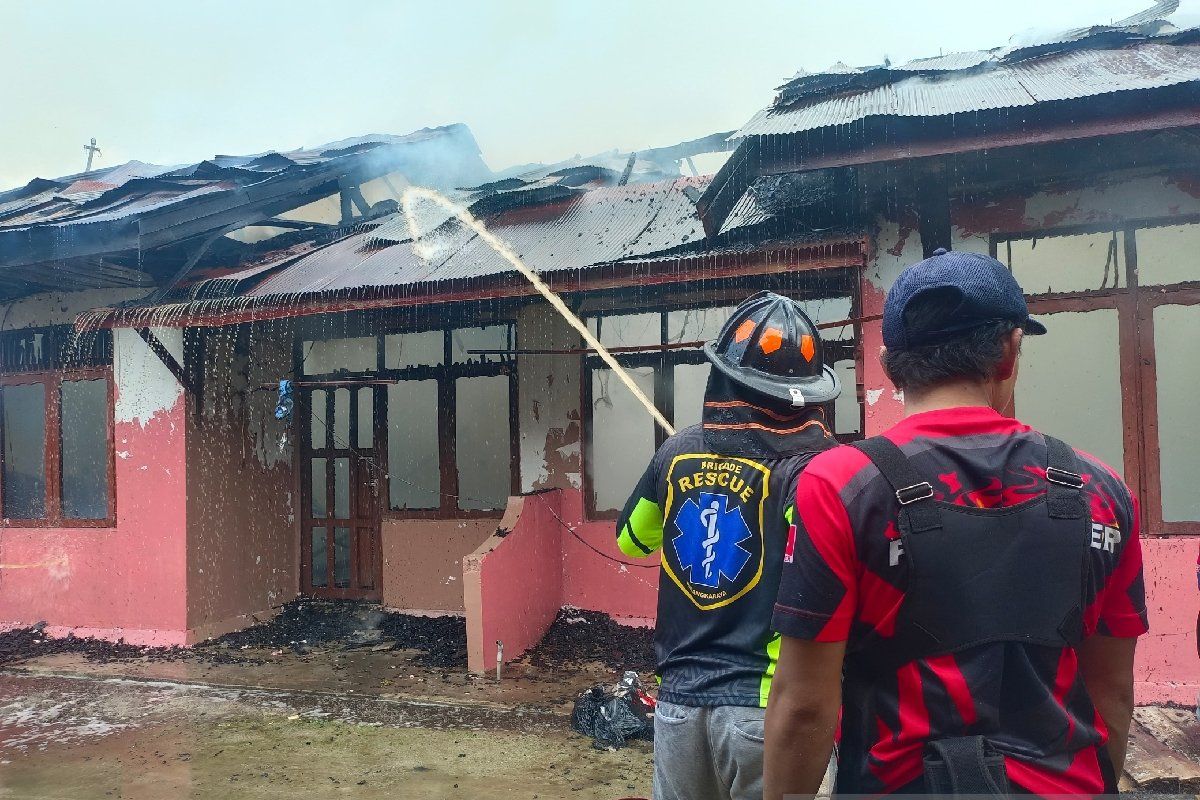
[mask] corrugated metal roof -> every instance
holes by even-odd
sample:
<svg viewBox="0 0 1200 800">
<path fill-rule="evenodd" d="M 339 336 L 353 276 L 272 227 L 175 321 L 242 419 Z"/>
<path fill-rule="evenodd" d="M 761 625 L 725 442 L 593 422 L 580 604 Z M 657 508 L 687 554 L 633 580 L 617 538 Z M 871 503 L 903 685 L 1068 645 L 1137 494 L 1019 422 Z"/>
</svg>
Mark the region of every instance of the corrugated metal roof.
<svg viewBox="0 0 1200 800">
<path fill-rule="evenodd" d="M 492 177 L 469 130 L 460 124 L 400 136 L 376 135 L 335 142 L 315 148 L 240 156 L 219 155 L 192 165 L 164 167 L 134 162 L 52 180 L 36 179 L 20 189 L 0 193 L 0 269 L 102 254 L 123 254 L 128 258 L 182 239 L 253 222 L 312 201 L 311 192 L 346 178 L 363 181 L 395 171 L 403 172 L 410 182 L 440 188 Z"/>
<path fill-rule="evenodd" d="M 685 189 L 703 189 L 708 179 L 683 178 L 668 182 L 594 188 L 568 198 L 534 206 L 512 208 L 485 219 L 488 228 L 511 247 L 529 266 L 542 273 L 572 270 L 658 254 L 704 238 L 694 204 Z M 384 220 L 378 228 L 350 236 L 305 257 L 261 282 L 245 294 L 253 297 L 328 292 L 476 278 L 513 271 L 510 265 L 472 232 L 453 221 L 421 240 L 419 248 L 407 239 L 407 223 L 398 215 Z M 379 247 L 401 237 L 405 240 Z M 234 274 L 229 278 L 251 277 Z"/>
<path fill-rule="evenodd" d="M 874 116 L 922 117 L 951 115 L 982 110 L 1030 106 L 1038 103 L 1077 99 L 1124 91 L 1156 89 L 1200 80 L 1200 45 L 1148 42 L 1119 49 L 1082 49 L 1056 53 L 1011 63 L 992 64 L 986 69 L 936 75 L 914 75 L 865 90 L 817 99 L 810 103 L 762 110 L 736 133 L 738 137 L 788 134 L 849 124 Z"/>
</svg>

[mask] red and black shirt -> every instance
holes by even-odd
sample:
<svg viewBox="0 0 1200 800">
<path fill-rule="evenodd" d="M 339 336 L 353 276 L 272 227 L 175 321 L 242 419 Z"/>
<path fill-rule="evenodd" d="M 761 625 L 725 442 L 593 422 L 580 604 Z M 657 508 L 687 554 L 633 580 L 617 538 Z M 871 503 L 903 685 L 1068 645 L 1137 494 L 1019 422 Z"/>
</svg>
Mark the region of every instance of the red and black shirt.
<svg viewBox="0 0 1200 800">
<path fill-rule="evenodd" d="M 851 447 L 840 447 L 817 456 L 801 476 L 797 491 L 798 522 L 784 565 L 774 624 L 783 635 L 809 640 L 848 643 L 839 747 L 839 793 L 886 793 L 912 791 L 921 779 L 924 742 L 938 738 L 984 734 L 1004 756 L 1011 783 L 1037 794 L 1097 794 L 1105 790 L 1101 762 L 1108 731 L 1088 698 L 1073 648 L 998 642 L 979 645 L 948 655 L 917 659 L 886 673 L 855 669 L 855 660 L 887 649 L 908 584 L 908 569 L 897 527 L 898 504 L 891 487 L 865 454 Z M 1011 507 L 1047 492 L 1045 437 L 1024 424 L 984 407 L 966 407 L 928 412 L 908 417 L 884 435 L 902 449 L 916 471 L 933 485 L 937 501 L 983 508 Z M 1084 633 L 1133 638 L 1147 632 L 1136 502 L 1122 480 L 1106 465 L 1086 453 L 1077 453 L 1091 513 L 1090 572 L 1084 610 Z"/>
</svg>

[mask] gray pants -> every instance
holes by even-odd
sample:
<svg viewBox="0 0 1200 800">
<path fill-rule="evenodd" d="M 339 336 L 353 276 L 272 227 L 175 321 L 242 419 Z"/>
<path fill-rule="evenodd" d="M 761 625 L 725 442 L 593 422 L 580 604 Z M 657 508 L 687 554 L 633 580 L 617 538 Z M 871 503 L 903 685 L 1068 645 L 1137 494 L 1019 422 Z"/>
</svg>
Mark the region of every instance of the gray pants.
<svg viewBox="0 0 1200 800">
<path fill-rule="evenodd" d="M 659 701 L 655 711 L 654 740 L 654 800 L 761 800 L 763 788 L 764 709 L 733 706 L 699 707 L 685 706 Z M 828 796 L 832 789 L 833 763 L 832 759 L 819 793 Z"/>
<path fill-rule="evenodd" d="M 684 706 L 659 701 L 655 713 L 654 748 L 654 800 L 761 800 L 763 771 L 764 709 L 733 706 L 700 707 Z"/>
</svg>

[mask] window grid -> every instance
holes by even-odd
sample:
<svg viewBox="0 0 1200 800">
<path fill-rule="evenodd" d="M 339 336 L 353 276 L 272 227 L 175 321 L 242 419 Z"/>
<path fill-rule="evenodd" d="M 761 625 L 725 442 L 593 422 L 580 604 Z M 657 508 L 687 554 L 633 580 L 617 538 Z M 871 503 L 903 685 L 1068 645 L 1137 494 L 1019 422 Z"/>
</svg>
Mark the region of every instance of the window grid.
<svg viewBox="0 0 1200 800">
<path fill-rule="evenodd" d="M 459 501 L 459 479 L 456 461 L 457 444 L 457 382 L 464 378 L 507 376 L 508 382 L 509 495 L 519 492 L 519 439 L 517 434 L 516 377 L 515 361 L 511 356 L 495 354 L 482 355 L 460 354 L 471 360 L 455 362 L 454 333 L 478 331 L 478 328 L 433 329 L 442 336 L 440 363 L 387 369 L 387 341 L 390 336 L 426 335 L 434 331 L 419 331 L 401 334 L 377 334 L 375 369 L 351 373 L 336 372 L 319 374 L 304 372 L 304 359 L 311 342 L 297 341 L 297 374 L 304 374 L 305 379 L 344 378 L 351 383 L 358 378 L 387 382 L 434 381 L 437 387 L 437 449 L 439 506 L 426 508 L 392 508 L 390 486 L 385 488 L 381 501 L 384 515 L 393 518 L 487 518 L 503 512 L 503 504 L 493 509 L 461 508 Z M 388 464 L 388 443 L 386 438 L 376 441 L 376 460 L 383 472 L 393 479 Z M 506 328 L 504 349 L 511 351 L 514 346 L 515 326 L 511 323 L 494 323 Z M 386 393 L 384 398 L 378 433 L 388 434 Z"/>
<path fill-rule="evenodd" d="M 1163 520 L 1163 506 L 1159 422 L 1155 309 L 1165 306 L 1200 306 L 1200 270 L 1195 271 L 1196 279 L 1170 284 L 1142 285 L 1138 268 L 1138 236 L 1154 229 L 1175 226 L 1200 225 L 1200 215 L 1129 222 L 1123 225 L 1086 225 L 991 236 L 991 253 L 1012 267 L 1013 243 L 1083 234 L 1108 234 L 1118 243 L 1117 274 L 1106 274 L 1099 288 L 1050 291 L 1026 295 L 1033 315 L 1113 309 L 1118 313 L 1118 350 L 1124 454 L 1122 467 L 1127 483 L 1140 501 L 1142 531 L 1146 535 L 1200 535 L 1200 520 Z M 1047 322 L 1053 336 L 1053 317 Z"/>
<path fill-rule="evenodd" d="M 36 372 L 0 376 L 0 406 L 4 401 L 5 390 L 10 387 L 38 384 L 44 387 L 45 414 L 43 475 L 45 496 L 43 517 L 21 518 L 9 516 L 3 477 L 6 471 L 0 468 L 0 507 L 3 511 L 2 527 L 59 528 L 110 528 L 115 526 L 115 457 L 113 439 L 114 397 L 111 370 L 106 367 L 55 372 Z M 65 515 L 63 509 L 62 412 L 62 386 L 64 382 L 102 380 L 105 384 L 104 434 L 105 450 L 101 457 L 102 466 L 106 471 L 106 512 L 103 518 L 73 518 Z M 5 425 L 0 424 L 0 462 L 4 456 Z"/>
<path fill-rule="evenodd" d="M 665 418 L 675 427 L 675 371 L 681 365 L 701 365 L 709 363 L 700 348 L 690 348 L 637 353 L 617 353 L 613 356 L 625 368 L 649 367 L 654 369 L 654 393 L 652 401 Z M 589 519 L 615 519 L 621 508 L 597 508 L 596 471 L 593 464 L 593 427 L 594 401 L 592 385 L 593 374 L 608 367 L 599 356 L 588 355 L 583 360 L 581 390 L 585 430 L 585 452 L 583 481 L 585 510 Z M 825 342 L 825 361 L 831 366 L 835 361 L 850 360 L 854 362 L 856 374 L 860 363 L 858 326 L 854 325 L 851 339 Z M 669 343 L 669 315 L 677 308 L 656 308 L 652 309 L 627 309 L 591 316 L 587 322 L 597 321 L 597 332 L 602 330 L 604 318 L 651 313 L 660 315 L 660 343 Z M 863 408 L 858 402 L 859 432 L 835 435 L 839 441 L 853 441 L 861 438 Z M 654 424 L 654 451 L 660 447 L 669 436 L 660 425 Z M 857 393 L 857 384 L 843 387 L 843 392 Z M 851 297 L 851 311 L 857 306 L 856 298 Z M 833 409 L 830 403 L 829 416 L 833 420 Z M 622 383 L 619 391 L 628 391 Z M 732 313 L 734 305 L 725 309 Z"/>
</svg>

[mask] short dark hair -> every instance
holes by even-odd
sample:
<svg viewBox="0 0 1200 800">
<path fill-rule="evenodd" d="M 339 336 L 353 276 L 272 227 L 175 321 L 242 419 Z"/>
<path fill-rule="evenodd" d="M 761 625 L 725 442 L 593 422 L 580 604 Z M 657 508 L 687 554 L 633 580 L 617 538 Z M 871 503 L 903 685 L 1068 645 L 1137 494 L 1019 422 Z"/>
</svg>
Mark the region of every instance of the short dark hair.
<svg viewBox="0 0 1200 800">
<path fill-rule="evenodd" d="M 984 380 L 990 377 L 1003 357 L 1003 341 L 1020 324 L 1010 320 L 990 320 L 937 343 L 896 350 L 886 350 L 883 357 L 883 368 L 897 389 L 919 392 L 950 380 L 961 379 Z M 957 305 L 958 295 L 952 289 L 946 292 L 935 290 L 927 291 L 912 300 L 905 309 L 904 322 L 914 329 L 938 329 Z"/>
</svg>

